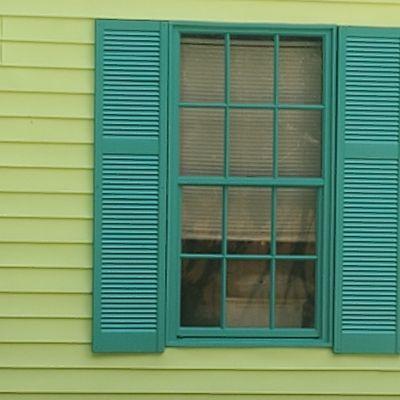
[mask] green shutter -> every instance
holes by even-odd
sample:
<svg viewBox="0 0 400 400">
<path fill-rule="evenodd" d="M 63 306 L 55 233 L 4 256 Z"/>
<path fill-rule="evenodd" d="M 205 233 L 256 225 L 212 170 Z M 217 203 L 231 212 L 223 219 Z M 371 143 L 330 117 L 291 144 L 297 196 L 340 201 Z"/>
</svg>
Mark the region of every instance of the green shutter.
<svg viewBox="0 0 400 400">
<path fill-rule="evenodd" d="M 156 22 L 114 21 L 96 21 L 96 98 L 94 240 L 94 299 L 93 350 L 101 352 L 151 352 L 162 351 L 165 342 L 164 331 L 164 294 L 165 209 L 166 145 L 166 66 L 167 32 L 165 24 Z"/>
<path fill-rule="evenodd" d="M 399 210 L 399 145 L 400 31 L 393 29 L 342 28 L 339 37 L 339 77 L 337 195 L 336 302 L 335 351 L 352 353 L 369 352 L 396 353 L 399 348 L 398 340 L 399 320 L 398 300 Z"/>
</svg>

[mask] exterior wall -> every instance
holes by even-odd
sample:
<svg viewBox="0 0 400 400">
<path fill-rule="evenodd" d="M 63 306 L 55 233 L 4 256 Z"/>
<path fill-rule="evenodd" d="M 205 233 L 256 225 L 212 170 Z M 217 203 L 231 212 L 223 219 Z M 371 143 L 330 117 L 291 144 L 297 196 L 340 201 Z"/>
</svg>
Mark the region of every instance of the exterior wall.
<svg viewBox="0 0 400 400">
<path fill-rule="evenodd" d="M 94 18 L 215 20 L 244 22 L 323 23 L 357 25 L 400 26 L 400 1 L 358 0 L 317 1 L 221 0 L 105 0 L 101 1 L 1 0 L 0 5 L 0 257 L 0 399 L 7 399 L 157 399 L 315 399 L 394 399 L 400 396 L 400 358 L 395 356 L 341 356 L 333 354 L 331 349 L 208 349 L 168 348 L 163 354 L 139 355 L 132 354 L 100 355 L 91 353 L 91 289 L 92 183 Z"/>
</svg>

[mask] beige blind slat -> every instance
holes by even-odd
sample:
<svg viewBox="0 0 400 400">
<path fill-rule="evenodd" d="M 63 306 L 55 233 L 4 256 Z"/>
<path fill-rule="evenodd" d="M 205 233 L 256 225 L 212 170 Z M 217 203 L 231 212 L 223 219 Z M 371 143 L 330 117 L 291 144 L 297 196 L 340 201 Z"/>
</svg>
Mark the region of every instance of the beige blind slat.
<svg viewBox="0 0 400 400">
<path fill-rule="evenodd" d="M 229 173 L 233 176 L 272 176 L 273 144 L 273 112 L 269 110 L 230 109 L 230 136 Z M 224 109 L 200 108 L 187 109 L 181 108 L 181 175 L 200 175 L 223 176 Z M 278 160 L 280 176 L 321 176 L 321 110 L 279 110 L 279 151 Z M 224 44 L 222 39 L 209 37 L 183 38 L 181 49 L 181 101 L 224 101 Z M 273 41 L 268 38 L 231 38 L 231 101 L 247 103 L 271 102 L 273 97 Z M 282 38 L 280 42 L 279 79 L 280 102 L 306 104 L 321 102 L 322 75 L 322 49 L 320 41 Z M 182 239 L 216 240 L 221 238 L 222 195 L 219 188 L 191 187 L 184 189 Z M 314 190 L 305 191 L 299 188 L 289 192 L 282 192 L 278 199 L 278 206 L 285 211 L 278 215 L 277 228 L 281 241 L 315 241 L 315 225 L 316 195 Z M 230 196 L 229 207 L 240 211 L 229 222 L 229 240 L 264 240 L 269 235 L 270 219 L 270 202 L 266 202 L 251 188 L 247 188 L 253 196 Z M 266 211 L 268 219 L 259 218 Z"/>
</svg>

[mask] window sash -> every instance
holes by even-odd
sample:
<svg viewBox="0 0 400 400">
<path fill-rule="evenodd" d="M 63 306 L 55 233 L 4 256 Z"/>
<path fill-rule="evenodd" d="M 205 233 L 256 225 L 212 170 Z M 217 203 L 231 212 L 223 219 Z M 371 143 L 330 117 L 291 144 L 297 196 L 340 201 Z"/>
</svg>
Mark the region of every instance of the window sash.
<svg viewBox="0 0 400 400">
<path fill-rule="evenodd" d="M 331 184 L 330 170 L 331 158 L 332 103 L 330 97 L 332 93 L 333 65 L 332 37 L 330 29 L 310 29 L 292 28 L 292 29 L 248 26 L 236 27 L 220 25 L 216 26 L 194 26 L 177 24 L 171 31 L 171 101 L 170 114 L 171 118 L 170 155 L 170 173 L 169 222 L 170 239 L 168 250 L 169 267 L 168 276 L 168 313 L 169 317 L 168 338 L 176 344 L 177 338 L 205 337 L 208 344 L 214 338 L 270 337 L 285 338 L 304 338 L 305 336 L 327 340 L 329 336 L 330 293 L 331 282 L 329 273 L 331 250 L 330 240 Z M 254 186 L 270 186 L 275 194 L 275 187 L 315 187 L 318 191 L 318 247 L 316 256 L 299 256 L 299 260 L 310 257 L 319 261 L 317 281 L 315 329 L 241 328 L 215 328 L 180 327 L 180 311 L 179 297 L 181 257 L 205 258 L 205 254 L 192 255 L 180 254 L 180 212 L 178 204 L 181 204 L 180 187 L 186 185 Z M 273 35 L 276 39 L 278 35 L 297 36 L 321 37 L 323 44 L 323 83 L 322 104 L 278 104 L 276 97 L 274 103 L 262 104 L 244 104 L 224 102 L 217 103 L 191 102 L 180 102 L 179 76 L 180 44 L 181 33 L 222 33 L 226 35 L 230 33 Z M 191 176 L 179 176 L 179 111 L 180 107 L 219 107 L 228 112 L 230 108 L 260 108 L 271 109 L 276 115 L 280 109 L 314 109 L 323 111 L 322 129 L 323 133 L 321 150 L 323 159 L 321 178 L 278 177 L 274 167 L 274 176 L 267 178 L 251 178 L 227 177 L 227 158 L 226 149 L 224 156 L 225 163 L 224 167 L 225 177 Z M 226 275 L 226 259 L 272 259 L 273 262 L 281 258 L 290 260 L 291 256 L 271 255 L 252 255 L 246 256 L 226 255 L 226 248 L 222 254 L 209 256 L 223 260 L 223 279 Z M 274 163 L 276 166 L 278 154 L 274 147 Z M 227 127 L 225 127 L 225 141 L 227 136 Z M 275 74 L 275 87 L 278 75 Z M 276 208 L 276 200 L 272 204 Z M 224 56 L 229 59 L 229 53 Z M 277 131 L 275 127 L 274 137 Z"/>
</svg>

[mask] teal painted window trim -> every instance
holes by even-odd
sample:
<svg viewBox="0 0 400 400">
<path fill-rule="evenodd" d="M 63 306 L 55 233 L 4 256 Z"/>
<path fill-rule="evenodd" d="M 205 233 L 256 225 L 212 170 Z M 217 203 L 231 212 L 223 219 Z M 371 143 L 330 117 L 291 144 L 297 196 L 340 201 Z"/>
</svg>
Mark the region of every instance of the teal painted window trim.
<svg viewBox="0 0 400 400">
<path fill-rule="evenodd" d="M 224 346 L 228 347 L 243 346 L 330 346 L 332 341 L 333 299 L 333 238 L 334 204 L 333 200 L 335 133 L 336 55 L 336 28 L 324 26 L 281 26 L 244 24 L 231 24 L 171 23 L 169 38 L 169 112 L 168 210 L 167 303 L 166 321 L 167 335 L 167 346 Z M 181 256 L 222 259 L 223 276 L 226 275 L 226 255 L 180 254 L 180 188 L 182 184 L 199 185 L 209 185 L 266 186 L 271 187 L 274 193 L 272 207 L 276 206 L 276 194 L 275 187 L 318 187 L 318 243 L 316 256 L 300 256 L 300 259 L 317 259 L 316 304 L 315 329 L 241 328 L 180 328 L 180 262 Z M 181 107 L 205 107 L 228 108 L 253 108 L 270 109 L 277 113 L 279 109 L 317 109 L 323 112 L 322 165 L 322 178 L 282 178 L 277 176 L 276 169 L 273 178 L 242 178 L 227 177 L 227 155 L 225 151 L 225 177 L 179 177 L 179 111 Z M 276 43 L 281 35 L 294 36 L 316 37 L 321 39 L 323 44 L 323 86 L 322 103 L 318 105 L 278 104 L 276 96 L 273 103 L 252 105 L 219 103 L 184 103 L 179 101 L 180 57 L 180 35 L 184 34 L 223 34 L 228 41 L 230 34 L 253 34 L 273 36 Z M 258 259 L 272 259 L 272 278 L 273 280 L 275 259 L 280 258 L 273 253 L 268 256 L 248 256 L 239 258 Z M 274 130 L 274 166 L 278 165 L 276 146 L 277 126 Z M 273 86 L 277 87 L 277 73 Z M 225 143 L 228 137 L 225 125 Z M 279 58 L 275 57 L 275 69 Z M 229 50 L 225 58 L 229 60 Z M 227 290 L 223 284 L 222 291 Z M 224 203 L 228 196 L 224 195 Z"/>
</svg>

